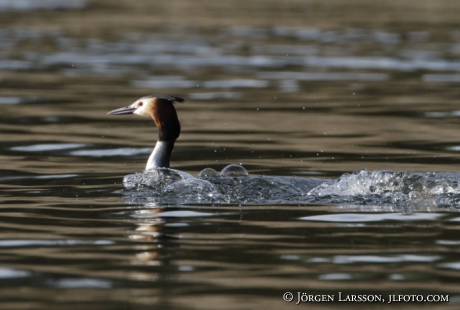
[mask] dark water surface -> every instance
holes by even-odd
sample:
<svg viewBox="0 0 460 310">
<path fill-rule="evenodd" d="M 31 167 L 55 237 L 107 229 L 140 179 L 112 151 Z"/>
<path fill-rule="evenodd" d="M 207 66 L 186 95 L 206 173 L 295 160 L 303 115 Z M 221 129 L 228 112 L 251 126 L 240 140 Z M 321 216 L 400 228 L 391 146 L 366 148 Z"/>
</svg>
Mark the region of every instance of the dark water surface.
<svg viewBox="0 0 460 310">
<path fill-rule="evenodd" d="M 460 302 L 460 186 L 459 89 L 460 75 L 460 4 L 450 1 L 412 1 L 377 4 L 358 0 L 340 4 L 333 1 L 231 1 L 223 3 L 172 1 L 157 3 L 94 0 L 0 1 L 0 204 L 0 309 L 237 309 L 418 308 L 455 309 Z M 172 168 L 197 176 L 205 167 L 221 170 L 229 164 L 242 164 L 253 179 L 236 177 L 213 179 L 220 196 L 200 196 L 195 182 L 185 192 L 179 186 L 158 194 L 155 189 L 123 191 L 123 177 L 143 170 L 158 133 L 150 119 L 133 116 L 110 117 L 106 112 L 127 105 L 152 92 L 182 96 L 187 102 L 176 105 L 183 130 L 173 153 Z M 389 295 L 448 296 L 449 302 L 389 302 Z M 373 303 L 339 302 L 339 293 L 383 298 Z M 298 294 L 333 296 L 334 302 L 309 302 L 296 305 Z M 282 300 L 285 292 L 294 293 L 291 304 Z"/>
</svg>

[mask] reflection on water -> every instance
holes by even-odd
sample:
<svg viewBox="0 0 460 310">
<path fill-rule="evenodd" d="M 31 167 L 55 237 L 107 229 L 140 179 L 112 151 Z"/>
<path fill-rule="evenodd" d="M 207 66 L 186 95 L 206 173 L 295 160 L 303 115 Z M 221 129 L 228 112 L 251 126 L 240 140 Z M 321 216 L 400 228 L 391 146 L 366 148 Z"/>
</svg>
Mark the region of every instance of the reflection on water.
<svg viewBox="0 0 460 310">
<path fill-rule="evenodd" d="M 17 0 L 13 1 L 5 0 L 0 0 L 0 10 L 15 10 L 24 11 L 42 9 L 50 10 L 63 9 L 83 9 L 86 5 L 86 0 L 42 0 L 38 1 L 34 0 Z"/>
<path fill-rule="evenodd" d="M 427 82 L 460 82 L 460 75 L 458 74 L 427 74 L 423 76 L 423 80 Z"/>
<path fill-rule="evenodd" d="M 356 72 L 356 70 L 408 72 L 421 71 L 460 71 L 460 62 L 451 59 L 452 54 L 458 54 L 458 44 L 448 44 L 444 42 L 428 42 L 429 32 L 410 32 L 403 36 L 376 30 L 348 29 L 341 32 L 323 32 L 316 29 L 277 27 L 270 29 L 243 27 L 236 27 L 227 32 L 234 37 L 248 40 L 245 44 L 216 46 L 204 37 L 184 41 L 152 35 L 129 35 L 117 42 L 107 42 L 95 39 L 79 40 L 65 37 L 62 33 L 27 29 L 1 29 L 0 36 L 3 46 L 17 52 L 16 57 L 22 58 L 0 62 L 0 67 L 4 70 L 43 70 L 56 69 L 64 75 L 75 76 L 96 74 L 116 76 L 134 74 L 138 76 L 160 69 L 174 69 L 189 77 L 191 68 L 221 67 L 230 70 L 245 71 L 252 70 L 258 79 L 206 80 L 189 80 L 180 75 L 176 76 L 154 76 L 131 81 L 132 86 L 144 88 L 192 88 L 196 87 L 213 88 L 267 88 L 271 84 L 262 79 L 270 79 L 308 81 L 388 81 L 388 74 Z M 422 74 L 420 80 L 426 82 L 458 82 L 458 74 Z M 29 40 L 30 45 L 47 43 L 53 45 L 55 52 L 43 52 L 19 48 L 24 40 Z M 276 69 L 291 68 L 295 65 L 301 72 L 257 72 L 262 69 Z M 287 39 L 299 41 L 297 45 L 272 45 L 273 40 Z M 305 70 L 353 70 L 354 72 L 302 72 Z M 368 44 L 379 44 L 373 47 L 373 55 L 361 54 L 368 48 Z M 251 42 L 252 37 L 259 39 L 256 44 Z M 425 51 L 423 44 L 431 50 Z M 246 47 L 250 49 L 249 54 L 245 52 Z"/>
<path fill-rule="evenodd" d="M 449 304 L 393 303 L 393 307 L 455 308 L 460 301 L 459 278 L 459 147 L 459 114 L 460 34 L 456 29 L 458 4 L 428 1 L 381 2 L 269 1 L 196 2 L 192 5 L 180 0 L 167 2 L 84 0 L 0 1 L 0 131 L 3 139 L 0 148 L 0 309 L 277 309 L 294 306 L 281 300 L 285 292 L 316 294 L 438 294 L 449 295 Z M 186 103 L 176 106 L 183 130 L 172 155 L 172 170 L 156 170 L 140 174 L 156 140 L 157 131 L 150 119 L 130 117 L 110 118 L 105 113 L 151 93 L 164 93 L 186 98 Z M 299 304 L 311 308 L 357 308 L 357 303 Z"/>
</svg>

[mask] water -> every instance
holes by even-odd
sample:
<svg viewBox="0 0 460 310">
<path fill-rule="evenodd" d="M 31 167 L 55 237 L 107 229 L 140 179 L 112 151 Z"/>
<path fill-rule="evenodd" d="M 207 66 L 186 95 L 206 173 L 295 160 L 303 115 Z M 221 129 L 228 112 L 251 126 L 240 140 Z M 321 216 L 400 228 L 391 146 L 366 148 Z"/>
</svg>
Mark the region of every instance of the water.
<svg viewBox="0 0 460 310">
<path fill-rule="evenodd" d="M 371 3 L 356 1 L 341 4 L 316 1 L 212 2 L 197 6 L 179 0 L 163 4 L 133 3 L 126 1 L 23 1 L 0 1 L 0 130 L 1 134 L 0 309 L 279 309 L 285 307 L 333 308 L 407 308 L 422 306 L 439 309 L 458 307 L 460 301 L 459 278 L 459 185 L 459 117 L 460 32 L 455 28 L 457 4 L 438 2 Z M 135 116 L 115 117 L 105 114 L 151 93 L 163 93 L 183 97 L 187 102 L 175 105 L 183 128 L 172 157 L 172 170 L 160 169 L 141 174 L 158 134 L 151 120 Z M 390 307 L 377 303 L 340 302 L 339 291 L 344 295 L 373 294 L 389 301 L 391 295 L 449 295 L 449 302 L 425 303 L 394 302 Z M 295 303 L 301 294 L 334 296 L 334 302 Z M 294 295 L 291 304 L 282 300 L 287 291 Z M 197 9 L 206 5 L 208 15 Z"/>
</svg>

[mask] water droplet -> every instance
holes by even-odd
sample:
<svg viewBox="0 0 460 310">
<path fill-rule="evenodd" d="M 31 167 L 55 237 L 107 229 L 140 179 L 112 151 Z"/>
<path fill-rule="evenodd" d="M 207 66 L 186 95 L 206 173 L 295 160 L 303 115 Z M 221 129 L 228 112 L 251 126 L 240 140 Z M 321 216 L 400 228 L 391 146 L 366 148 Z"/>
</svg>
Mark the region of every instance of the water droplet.
<svg viewBox="0 0 460 310">
<path fill-rule="evenodd" d="M 247 171 L 243 166 L 239 165 L 232 164 L 227 166 L 222 170 L 220 174 L 223 176 L 247 176 L 249 175 Z"/>
<path fill-rule="evenodd" d="M 211 168 L 205 168 L 199 173 L 198 177 L 200 178 L 204 178 L 213 176 L 217 176 L 218 175 L 217 171 Z"/>
</svg>

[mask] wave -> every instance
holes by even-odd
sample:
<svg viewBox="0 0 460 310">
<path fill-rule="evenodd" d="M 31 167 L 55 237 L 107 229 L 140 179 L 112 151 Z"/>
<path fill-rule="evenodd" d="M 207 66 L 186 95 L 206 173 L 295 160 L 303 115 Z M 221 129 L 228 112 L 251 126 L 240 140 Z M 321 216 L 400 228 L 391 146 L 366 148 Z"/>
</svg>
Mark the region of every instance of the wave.
<svg viewBox="0 0 460 310">
<path fill-rule="evenodd" d="M 229 165 L 219 173 L 211 168 L 207 168 L 200 172 L 197 178 L 179 170 L 164 168 L 154 168 L 143 172 L 125 176 L 123 193 L 126 199 L 134 203 L 145 202 L 184 204 L 197 203 L 224 204 L 341 204 L 388 206 L 430 206 L 440 208 L 460 208 L 460 174 L 452 173 L 436 173 L 432 172 L 420 173 L 385 171 L 372 171 L 362 170 L 344 174 L 336 180 L 293 177 L 265 176 L 251 176 L 242 165 Z"/>
</svg>

